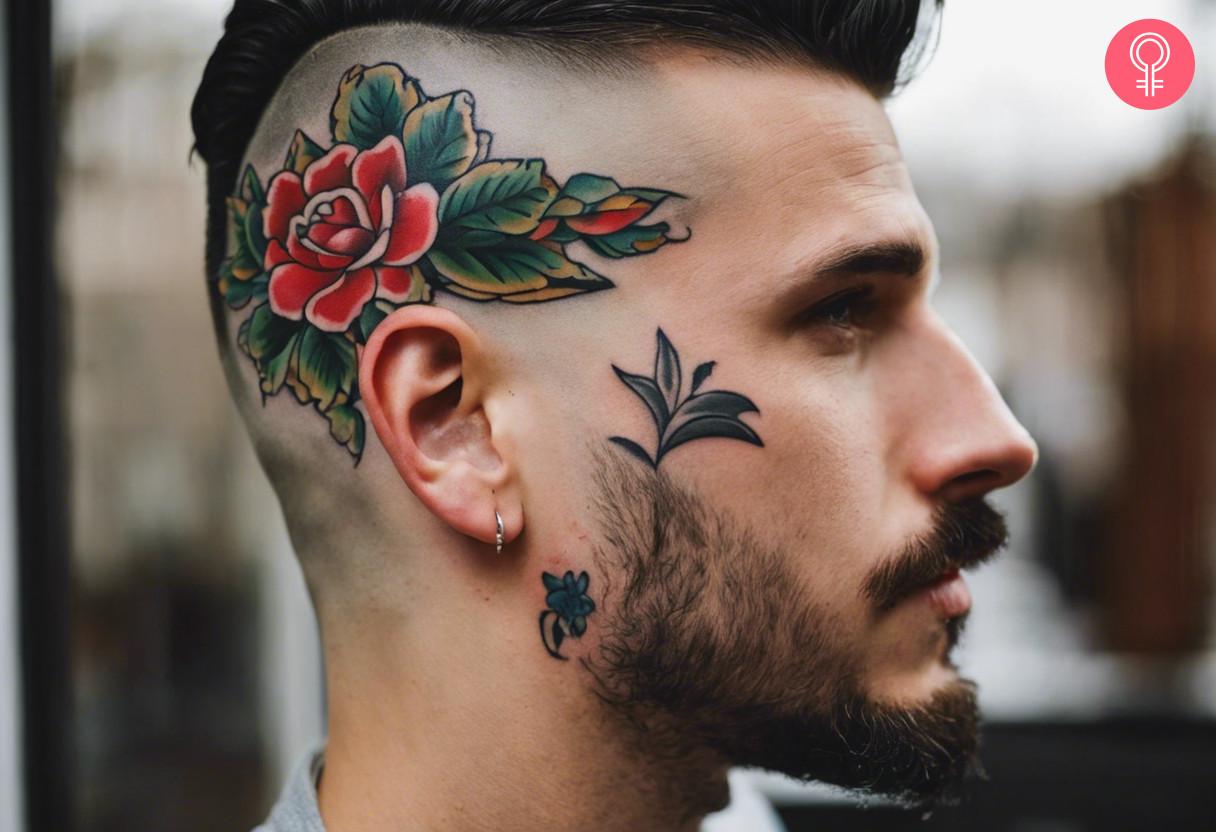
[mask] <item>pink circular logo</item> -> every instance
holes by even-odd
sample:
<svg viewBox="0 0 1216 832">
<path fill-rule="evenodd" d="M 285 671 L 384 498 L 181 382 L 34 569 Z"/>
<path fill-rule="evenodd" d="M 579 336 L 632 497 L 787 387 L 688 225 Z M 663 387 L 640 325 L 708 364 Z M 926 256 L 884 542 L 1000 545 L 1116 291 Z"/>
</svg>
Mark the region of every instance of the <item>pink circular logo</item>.
<svg viewBox="0 0 1216 832">
<path fill-rule="evenodd" d="M 1183 33 L 1171 24 L 1159 19 L 1142 19 L 1124 26 L 1109 43 L 1105 58 L 1106 75 L 1112 89 L 1126 104 L 1142 109 L 1161 109 L 1177 101 L 1187 90 L 1194 76 L 1195 58 L 1191 45 Z"/>
</svg>

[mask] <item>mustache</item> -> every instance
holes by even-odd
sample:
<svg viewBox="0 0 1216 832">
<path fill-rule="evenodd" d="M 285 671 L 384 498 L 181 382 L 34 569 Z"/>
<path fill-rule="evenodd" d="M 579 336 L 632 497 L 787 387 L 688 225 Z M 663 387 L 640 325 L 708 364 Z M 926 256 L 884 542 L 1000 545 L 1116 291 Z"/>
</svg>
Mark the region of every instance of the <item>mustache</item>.
<svg viewBox="0 0 1216 832">
<path fill-rule="evenodd" d="M 1004 516 L 981 497 L 957 503 L 945 503 L 937 505 L 930 530 L 916 537 L 901 554 L 876 568 L 863 583 L 863 594 L 881 611 L 888 610 L 910 595 L 935 582 L 941 575 L 954 569 L 964 570 L 978 566 L 995 556 L 1008 543 L 1008 530 Z"/>
</svg>

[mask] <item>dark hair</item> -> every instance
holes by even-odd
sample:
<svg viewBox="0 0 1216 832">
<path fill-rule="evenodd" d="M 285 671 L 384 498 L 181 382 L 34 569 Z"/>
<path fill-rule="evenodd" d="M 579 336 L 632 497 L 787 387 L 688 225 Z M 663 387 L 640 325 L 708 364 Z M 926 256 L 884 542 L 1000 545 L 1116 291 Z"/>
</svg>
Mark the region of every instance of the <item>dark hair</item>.
<svg viewBox="0 0 1216 832">
<path fill-rule="evenodd" d="M 213 277 L 225 253 L 225 199 L 234 188 L 238 166 L 265 107 L 290 68 L 312 45 L 345 28 L 381 22 L 421 22 L 469 32 L 506 35 L 537 43 L 577 60 L 580 52 L 602 55 L 604 44 L 627 48 L 674 41 L 711 47 L 747 56 L 807 61 L 846 74 L 881 98 L 905 81 L 900 68 L 915 68 L 922 51 L 918 44 L 904 61 L 916 34 L 922 0 L 235 0 L 222 36 L 207 64 L 191 112 L 197 152 L 208 165 L 206 271 Z M 224 331 L 221 305 L 212 303 L 218 329 Z M 935 14 L 943 0 L 932 0 Z"/>
</svg>

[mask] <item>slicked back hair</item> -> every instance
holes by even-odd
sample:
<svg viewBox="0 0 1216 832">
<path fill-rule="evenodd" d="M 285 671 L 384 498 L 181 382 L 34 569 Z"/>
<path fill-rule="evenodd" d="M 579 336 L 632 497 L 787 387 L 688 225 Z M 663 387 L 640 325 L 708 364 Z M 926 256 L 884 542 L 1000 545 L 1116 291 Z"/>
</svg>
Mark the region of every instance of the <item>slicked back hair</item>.
<svg viewBox="0 0 1216 832">
<path fill-rule="evenodd" d="M 330 35 L 355 26 L 392 22 L 426 23 L 465 33 L 507 36 L 541 48 L 554 58 L 580 66 L 604 61 L 606 52 L 622 55 L 662 43 L 678 43 L 711 48 L 754 59 L 798 61 L 837 71 L 857 81 L 878 97 L 884 97 L 904 82 L 919 63 L 924 44 L 916 38 L 921 6 L 930 4 L 935 14 L 943 0 L 755 0 L 235 0 L 222 37 L 208 62 L 191 108 L 196 150 L 207 164 L 207 215 L 206 270 L 212 278 L 225 254 L 225 200 L 234 188 L 239 165 L 262 114 L 288 71 L 310 48 Z M 223 304 L 211 293 L 216 329 L 224 333 Z"/>
</svg>

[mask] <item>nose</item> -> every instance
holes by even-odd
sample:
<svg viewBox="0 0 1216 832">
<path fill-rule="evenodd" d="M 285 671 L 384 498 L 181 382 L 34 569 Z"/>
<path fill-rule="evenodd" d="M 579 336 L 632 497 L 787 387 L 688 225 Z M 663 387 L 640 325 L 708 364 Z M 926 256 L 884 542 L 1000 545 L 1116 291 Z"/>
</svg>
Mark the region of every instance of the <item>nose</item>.
<svg viewBox="0 0 1216 832">
<path fill-rule="evenodd" d="M 915 363 L 902 365 L 905 395 L 900 397 L 907 418 L 901 420 L 910 434 L 904 436 L 910 450 L 910 475 L 916 488 L 933 499 L 955 502 L 1011 485 L 1026 476 L 1038 461 L 1038 444 L 1012 413 L 990 377 L 957 336 L 930 308 L 924 325 L 916 334 L 919 348 L 905 351 L 905 359 Z"/>
</svg>

